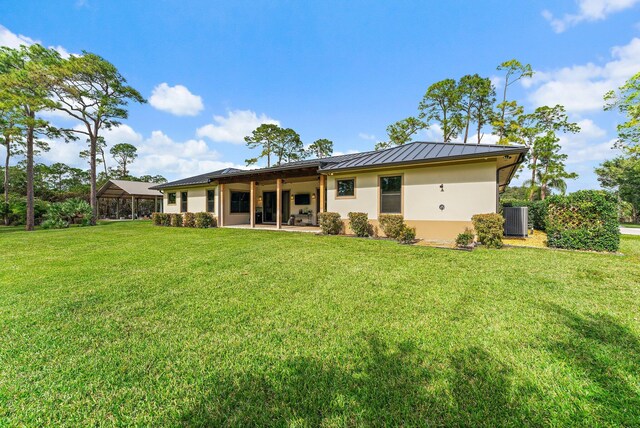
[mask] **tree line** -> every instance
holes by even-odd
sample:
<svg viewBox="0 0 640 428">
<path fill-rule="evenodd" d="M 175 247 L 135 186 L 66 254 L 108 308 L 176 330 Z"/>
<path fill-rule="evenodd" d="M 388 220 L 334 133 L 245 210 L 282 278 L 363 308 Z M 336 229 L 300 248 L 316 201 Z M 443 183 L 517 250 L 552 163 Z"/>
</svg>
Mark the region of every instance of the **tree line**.
<svg viewBox="0 0 640 428">
<path fill-rule="evenodd" d="M 105 167 L 104 178 L 114 173 L 121 177 L 128 176 L 128 166 L 135 157 L 135 147 L 125 143 L 112 147 L 111 154 L 118 163 L 118 169 L 109 171 L 106 166 L 104 131 L 120 125 L 121 121 L 128 118 L 127 106 L 130 102 L 141 103 L 147 102 L 139 92 L 130 86 L 114 65 L 98 55 L 84 51 L 79 55 L 62 58 L 57 51 L 36 44 L 15 49 L 0 47 L 0 133 L 6 153 L 4 172 L 4 210 L 8 203 L 12 172 L 18 177 L 23 172 L 24 188 L 13 186 L 25 192 L 26 200 L 26 230 L 33 230 L 35 221 L 36 178 L 55 177 L 52 182 L 38 181 L 39 188 L 53 183 L 54 189 L 77 188 L 81 183 L 88 182 L 90 203 L 92 210 L 91 224 L 95 224 L 97 215 L 97 193 L 99 178 L 98 166 L 101 162 Z M 87 150 L 80 154 L 89 162 L 88 174 L 59 163 L 47 167 L 36 165 L 34 159 L 38 152 L 48 150 L 47 139 L 59 138 L 67 141 L 83 139 L 87 142 Z M 56 126 L 49 121 L 45 113 L 58 111 L 65 114 L 78 125 L 68 128 Z M 22 155 L 25 159 L 15 167 L 9 167 L 11 156 Z"/>
</svg>

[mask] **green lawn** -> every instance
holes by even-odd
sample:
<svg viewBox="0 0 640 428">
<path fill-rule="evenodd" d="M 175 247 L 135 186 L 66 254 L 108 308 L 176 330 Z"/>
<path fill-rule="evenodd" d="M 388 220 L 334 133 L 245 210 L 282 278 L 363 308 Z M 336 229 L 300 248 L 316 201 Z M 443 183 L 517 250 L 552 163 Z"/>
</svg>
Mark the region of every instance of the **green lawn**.
<svg viewBox="0 0 640 428">
<path fill-rule="evenodd" d="M 305 234 L 225 229 L 200 230 L 152 227 L 148 222 L 118 223 L 94 227 L 24 233 L 14 229 L 0 229 L 0 426 L 202 426 L 384 426 L 393 425 L 576 426 L 639 426 L 640 418 L 640 237 L 622 237 L 622 256 L 529 249 L 479 250 L 467 252 L 398 245 L 394 242 Z"/>
<path fill-rule="evenodd" d="M 625 224 L 621 224 L 621 227 L 632 228 L 640 228 L 640 224 L 636 224 L 626 223 Z"/>
</svg>

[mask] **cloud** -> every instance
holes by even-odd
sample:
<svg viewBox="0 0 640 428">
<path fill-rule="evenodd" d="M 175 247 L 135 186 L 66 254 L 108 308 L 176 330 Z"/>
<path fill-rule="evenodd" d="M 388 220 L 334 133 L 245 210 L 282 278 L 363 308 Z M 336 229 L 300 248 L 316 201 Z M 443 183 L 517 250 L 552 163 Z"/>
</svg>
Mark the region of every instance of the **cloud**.
<svg viewBox="0 0 640 428">
<path fill-rule="evenodd" d="M 148 102 L 156 109 L 170 113 L 177 116 L 195 116 L 204 109 L 201 96 L 192 94 L 184 85 L 176 85 L 172 87 L 165 83 L 161 83 L 154 88 Z"/>
<path fill-rule="evenodd" d="M 562 104 L 570 112 L 579 113 L 602 110 L 604 102 L 603 95 L 608 91 L 617 88 L 640 69 L 640 38 L 633 38 L 627 45 L 611 48 L 611 60 L 603 65 L 589 63 L 582 65 L 576 65 L 546 72 L 536 72 L 533 78 L 523 83 L 524 88 L 532 89 L 528 96 L 530 102 L 535 106 Z"/>
<path fill-rule="evenodd" d="M 20 47 L 22 45 L 29 46 L 33 44 L 42 44 L 42 42 L 20 34 L 16 34 L 12 32 L 8 29 L 2 25 L 0 25 L 0 46 L 3 46 L 15 49 Z M 59 46 L 48 46 L 57 51 L 63 58 L 67 58 L 71 55 L 64 47 L 57 45 Z"/>
<path fill-rule="evenodd" d="M 562 147 L 561 151 L 568 155 L 567 164 L 572 165 L 596 161 L 600 162 L 607 159 L 615 156 L 620 153 L 612 148 L 616 139 L 608 139 L 606 131 L 601 128 L 590 119 L 584 119 L 577 122 L 581 130 L 578 134 L 564 134 L 559 137 L 559 143 Z"/>
<path fill-rule="evenodd" d="M 592 22 L 606 19 L 610 15 L 630 8 L 636 5 L 640 0 L 578 0 L 578 12 L 574 14 L 564 14 L 561 18 L 557 18 L 548 10 L 543 10 L 542 15 L 550 24 L 556 33 L 561 33 L 574 26 L 582 22 Z"/>
<path fill-rule="evenodd" d="M 215 142 L 227 142 L 237 144 L 244 144 L 244 137 L 249 135 L 259 126 L 266 123 L 280 125 L 279 121 L 271 118 L 262 113 L 259 117 L 255 112 L 248 110 L 235 110 L 227 112 L 227 116 L 214 115 L 213 119 L 215 123 L 206 125 L 197 129 L 196 135 L 201 138 L 205 137 Z"/>
<path fill-rule="evenodd" d="M 376 139 L 375 135 L 361 132 L 358 135 L 359 138 L 365 140 L 375 141 Z"/>
<path fill-rule="evenodd" d="M 341 151 L 334 151 L 332 154 L 332 156 L 340 156 L 348 154 L 353 154 L 360 153 L 361 151 L 353 149 L 350 149 L 345 152 Z"/>
</svg>

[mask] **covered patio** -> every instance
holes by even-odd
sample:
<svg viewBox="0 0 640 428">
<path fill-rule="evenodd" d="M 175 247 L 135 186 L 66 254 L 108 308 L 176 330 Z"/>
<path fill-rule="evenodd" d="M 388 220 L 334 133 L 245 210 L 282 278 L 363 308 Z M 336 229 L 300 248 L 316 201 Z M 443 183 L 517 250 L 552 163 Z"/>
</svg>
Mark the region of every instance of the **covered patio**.
<svg viewBox="0 0 640 428">
<path fill-rule="evenodd" d="M 133 221 L 140 216 L 140 201 L 153 201 L 153 208 L 155 212 L 162 212 L 162 192 L 149 188 L 158 184 L 155 183 L 120 180 L 116 180 L 110 179 L 97 191 L 98 205 L 98 217 L 111 218 L 111 213 L 109 205 L 104 206 L 104 211 L 100 212 L 101 202 L 115 200 L 115 219 L 121 219 L 123 205 L 130 200 L 130 217 Z"/>
<path fill-rule="evenodd" d="M 316 165 L 305 167 L 304 162 L 282 168 L 274 167 L 263 170 L 258 170 L 236 173 L 231 177 L 217 177 L 219 201 L 218 224 L 222 227 L 237 227 L 318 232 L 318 214 L 326 211 L 326 176 L 318 174 Z"/>
</svg>

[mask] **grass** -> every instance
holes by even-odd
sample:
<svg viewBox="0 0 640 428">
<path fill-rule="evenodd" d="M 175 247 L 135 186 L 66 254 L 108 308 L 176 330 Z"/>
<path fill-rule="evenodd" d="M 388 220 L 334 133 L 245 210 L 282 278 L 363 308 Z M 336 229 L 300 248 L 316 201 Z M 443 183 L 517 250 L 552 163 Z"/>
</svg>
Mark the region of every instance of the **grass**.
<svg viewBox="0 0 640 428">
<path fill-rule="evenodd" d="M 620 227 L 631 228 L 640 228 L 640 224 L 637 224 L 625 223 L 620 225 L 622 226 Z"/>
<path fill-rule="evenodd" d="M 638 426 L 640 422 L 640 237 L 622 237 L 622 256 L 519 248 L 467 252 L 401 245 L 388 241 L 231 229 L 184 229 L 152 227 L 148 222 L 122 222 L 94 227 L 24 233 L 0 228 L 0 426 L 386 426 L 390 425 L 489 426 Z"/>
</svg>

